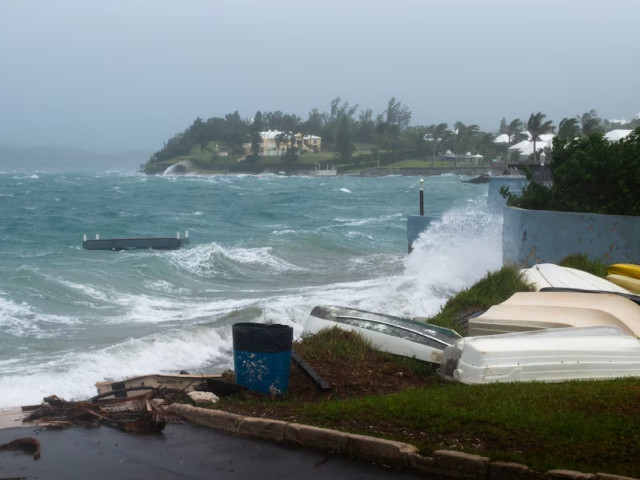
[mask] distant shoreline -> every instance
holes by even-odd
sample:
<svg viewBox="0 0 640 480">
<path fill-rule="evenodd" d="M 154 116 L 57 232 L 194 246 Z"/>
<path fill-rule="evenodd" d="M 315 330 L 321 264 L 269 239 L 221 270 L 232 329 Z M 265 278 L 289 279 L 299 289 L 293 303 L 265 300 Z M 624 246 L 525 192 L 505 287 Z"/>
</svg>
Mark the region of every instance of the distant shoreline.
<svg viewBox="0 0 640 480">
<path fill-rule="evenodd" d="M 343 176 L 364 177 L 377 177 L 397 175 L 404 176 L 436 176 L 448 174 L 475 176 L 483 175 L 487 173 L 494 176 L 501 175 L 508 166 L 504 164 L 497 164 L 489 166 L 471 166 L 449 167 L 428 167 L 418 168 L 384 167 L 370 169 L 352 172 L 343 172 L 333 176 L 319 176 L 307 175 L 302 171 L 296 171 L 281 173 L 269 171 L 257 172 L 224 172 L 193 170 L 187 170 L 169 174 L 177 176 L 198 175 L 206 176 L 211 175 L 251 175 L 278 174 L 284 176 L 308 176 L 312 178 L 321 178 L 323 179 Z M 162 174 L 150 174 L 153 175 L 164 175 Z"/>
</svg>

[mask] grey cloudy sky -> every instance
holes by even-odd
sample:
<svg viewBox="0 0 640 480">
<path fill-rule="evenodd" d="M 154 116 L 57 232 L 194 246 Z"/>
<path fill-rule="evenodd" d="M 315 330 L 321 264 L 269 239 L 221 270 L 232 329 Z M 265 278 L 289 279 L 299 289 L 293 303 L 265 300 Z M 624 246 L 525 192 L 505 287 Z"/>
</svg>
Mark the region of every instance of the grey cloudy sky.
<svg viewBox="0 0 640 480">
<path fill-rule="evenodd" d="M 502 117 L 528 119 L 529 115 L 542 110 L 553 122 L 595 109 L 602 118 L 631 118 L 640 111 L 638 46 L 639 0 L 535 0 L 466 0 L 446 1 L 416 0 L 108 0 L 0 0 L 0 143 L 29 146 L 48 144 L 66 145 L 102 151 L 158 150 L 167 139 L 189 126 L 196 117 L 208 118 L 236 111 L 248 118 L 257 111 L 279 110 L 306 118 L 312 107 L 327 112 L 334 97 L 381 114 L 391 96 L 410 107 L 413 125 L 462 121 L 495 132 Z"/>
</svg>

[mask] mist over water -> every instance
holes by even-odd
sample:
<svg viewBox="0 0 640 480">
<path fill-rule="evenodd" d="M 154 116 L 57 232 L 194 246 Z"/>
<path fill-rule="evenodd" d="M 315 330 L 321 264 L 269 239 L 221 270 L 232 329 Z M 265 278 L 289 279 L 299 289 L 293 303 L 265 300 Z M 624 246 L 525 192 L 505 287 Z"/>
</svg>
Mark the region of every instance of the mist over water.
<svg viewBox="0 0 640 480">
<path fill-rule="evenodd" d="M 0 407 L 39 403 L 44 396 L 55 394 L 70 401 L 96 395 L 95 382 L 141 374 L 187 370 L 193 373 L 219 372 L 232 367 L 231 324 L 242 321 L 287 323 L 298 338 L 311 308 L 319 304 L 343 305 L 408 317 L 434 315 L 449 297 L 501 266 L 501 216 L 490 215 L 487 208 L 487 185 L 465 183 L 460 176 L 425 177 L 425 213 L 441 215 L 417 241 L 411 254 L 407 255 L 406 216 L 418 212 L 418 177 L 361 178 L 357 177 L 317 178 L 273 176 L 147 176 L 136 174 L 46 174 L 30 175 L 0 174 L 0 263 Z M 191 245 L 177 251 L 83 251 L 81 235 L 107 237 L 168 236 L 189 230 Z"/>
</svg>

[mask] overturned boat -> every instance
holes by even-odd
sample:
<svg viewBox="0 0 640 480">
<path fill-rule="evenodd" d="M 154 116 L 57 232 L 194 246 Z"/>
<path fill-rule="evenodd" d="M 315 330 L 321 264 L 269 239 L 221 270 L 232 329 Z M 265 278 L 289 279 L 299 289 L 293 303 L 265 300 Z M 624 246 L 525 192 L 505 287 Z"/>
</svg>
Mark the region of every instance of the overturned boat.
<svg viewBox="0 0 640 480">
<path fill-rule="evenodd" d="M 617 326 L 626 333 L 640 338 L 640 306 L 630 299 L 615 294 L 580 292 L 548 292 L 519 292 L 500 304 L 493 306 L 481 314 L 468 320 L 468 336 L 490 335 L 513 332 L 551 328 L 596 326 L 601 325 Z"/>
<path fill-rule="evenodd" d="M 515 382 L 526 381 L 557 382 L 573 380 L 602 379 L 640 376 L 640 340 L 613 326 L 597 326 L 593 327 L 572 327 L 463 338 L 444 350 L 438 372 L 446 378 L 466 384 L 483 384 L 499 382 Z"/>
<path fill-rule="evenodd" d="M 610 281 L 605 279 L 581 270 L 549 263 L 537 264 L 530 268 L 520 270 L 523 280 L 537 291 L 548 288 L 566 288 L 577 289 L 587 291 L 605 291 L 623 293 L 629 293 L 629 291 Z"/>
<path fill-rule="evenodd" d="M 453 330 L 438 326 L 409 319 L 351 308 L 335 306 L 316 306 L 312 311 L 307 320 L 304 327 L 303 335 L 308 335 L 316 333 L 323 329 L 335 327 L 357 332 L 370 342 L 373 347 L 381 351 L 439 364 L 443 349 L 455 343 L 461 336 Z"/>
</svg>

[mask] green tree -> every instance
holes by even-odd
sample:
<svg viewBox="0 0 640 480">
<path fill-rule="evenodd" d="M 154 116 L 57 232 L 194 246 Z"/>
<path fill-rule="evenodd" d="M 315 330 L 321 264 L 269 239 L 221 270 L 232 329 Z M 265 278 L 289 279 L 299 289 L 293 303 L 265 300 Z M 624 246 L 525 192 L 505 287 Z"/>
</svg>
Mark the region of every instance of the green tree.
<svg viewBox="0 0 640 480">
<path fill-rule="evenodd" d="M 295 133 L 290 132 L 287 138 L 286 134 L 280 134 L 285 136 L 288 141 L 286 150 L 284 156 L 283 154 L 283 159 L 286 165 L 290 166 L 297 161 L 299 151 L 296 145 L 295 137 Z"/>
<path fill-rule="evenodd" d="M 541 135 L 553 133 L 555 129 L 551 120 L 546 120 L 545 122 L 546 115 L 540 112 L 536 114 L 531 114 L 527 124 L 527 130 L 531 136 L 531 139 L 533 143 L 533 150 L 534 160 L 538 161 L 538 156 L 536 147 L 536 143 L 541 140 Z"/>
<path fill-rule="evenodd" d="M 579 120 L 576 118 L 563 118 L 560 122 L 558 128 L 558 137 L 562 139 L 572 139 L 580 136 L 581 128 L 579 124 Z"/>
<path fill-rule="evenodd" d="M 249 129 L 248 123 L 242 119 L 237 111 L 234 112 L 225 116 L 225 124 L 224 139 L 231 150 L 232 154 L 244 154 L 243 144 L 246 140 Z"/>
<path fill-rule="evenodd" d="M 377 142 L 380 148 L 385 148 L 387 151 L 392 150 L 396 150 L 399 144 L 399 139 L 409 125 L 411 117 L 411 112 L 406 106 L 392 97 L 388 102 L 387 107 L 384 112 L 377 117 L 376 134 Z"/>
<path fill-rule="evenodd" d="M 255 162 L 259 159 L 262 140 L 261 132 L 263 131 L 263 121 L 262 114 L 259 110 L 255 115 L 250 130 L 251 147 L 250 150 L 251 155 L 249 161 Z"/>
<path fill-rule="evenodd" d="M 351 121 L 347 115 L 343 115 L 343 116 L 339 123 L 336 142 L 337 155 L 343 163 L 348 163 L 351 161 L 352 155 L 355 150 L 355 146 L 353 142 L 353 137 L 351 129 Z"/>
<path fill-rule="evenodd" d="M 288 139 L 288 137 L 287 133 L 281 132 L 274 137 L 274 141 L 276 145 L 276 149 L 279 153 L 280 149 L 280 145 L 282 144 L 286 144 Z"/>
<path fill-rule="evenodd" d="M 387 107 L 384 113 L 384 123 L 391 125 L 396 126 L 398 131 L 402 132 L 409 126 L 412 114 L 408 107 L 393 97 L 388 102 Z"/>
<path fill-rule="evenodd" d="M 281 129 L 288 132 L 300 132 L 302 123 L 300 118 L 298 116 L 291 114 L 286 114 L 282 116 L 281 123 Z"/>
<path fill-rule="evenodd" d="M 468 126 L 459 121 L 454 124 L 456 151 L 456 158 L 455 163 L 457 166 L 457 161 L 458 153 L 463 153 L 474 149 L 477 136 L 479 132 L 479 126 L 475 124 Z"/>
<path fill-rule="evenodd" d="M 499 131 L 500 134 L 506 134 L 507 132 L 507 122 L 505 117 L 503 117 L 500 122 Z"/>
<path fill-rule="evenodd" d="M 198 116 L 188 131 L 188 135 L 192 138 L 200 149 L 200 155 L 201 161 L 203 158 L 203 153 L 207 146 L 209 142 L 209 137 L 208 130 L 206 125 L 200 117 Z"/>
<path fill-rule="evenodd" d="M 602 133 L 597 132 L 586 137 L 568 138 L 554 137 L 551 168 L 553 182 L 549 188 L 531 180 L 520 197 L 504 191 L 508 204 L 524 208 L 621 215 L 640 216 L 640 197 L 637 192 L 640 191 L 640 127 L 619 142 L 609 142 Z"/>
<path fill-rule="evenodd" d="M 436 125 L 432 125 L 428 127 L 428 133 L 432 136 L 426 138 L 431 143 L 433 156 L 432 157 L 432 162 L 431 166 L 433 167 L 435 163 L 435 159 L 438 146 L 442 147 L 444 142 L 451 136 L 447 123 L 441 123 Z"/>
<path fill-rule="evenodd" d="M 602 119 L 598 118 L 596 110 L 590 110 L 590 111 L 577 116 L 577 118 L 580 123 L 582 130 L 582 135 L 587 136 L 593 133 L 599 132 L 603 132 Z"/>
<path fill-rule="evenodd" d="M 305 133 L 316 135 L 320 135 L 322 133 L 322 129 L 326 121 L 326 114 L 320 113 L 316 107 L 310 111 L 307 119 L 302 128 Z"/>
<path fill-rule="evenodd" d="M 508 146 L 513 145 L 527 138 L 524 128 L 523 122 L 519 119 L 514 119 L 506 126 L 506 130 L 505 132 L 508 136 Z"/>
<path fill-rule="evenodd" d="M 334 150 L 337 142 L 338 126 L 344 116 L 345 116 L 351 120 L 357 109 L 357 105 L 351 107 L 348 102 L 342 102 L 341 98 L 337 97 L 331 101 L 331 108 L 323 129 L 323 143 Z"/>
<path fill-rule="evenodd" d="M 373 119 L 373 113 L 371 109 L 367 109 L 359 114 L 357 125 L 357 131 L 356 136 L 357 140 L 361 142 L 368 143 L 373 142 L 375 137 L 375 129 L 376 125 Z"/>
</svg>

